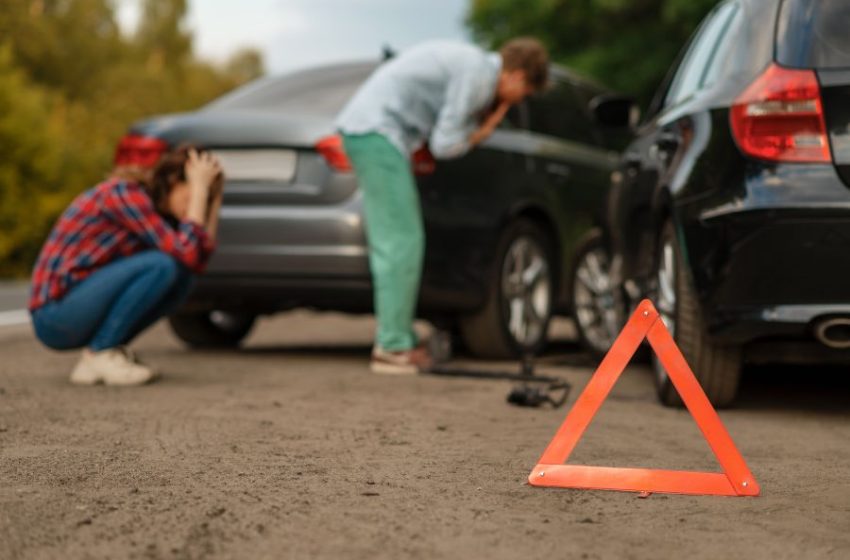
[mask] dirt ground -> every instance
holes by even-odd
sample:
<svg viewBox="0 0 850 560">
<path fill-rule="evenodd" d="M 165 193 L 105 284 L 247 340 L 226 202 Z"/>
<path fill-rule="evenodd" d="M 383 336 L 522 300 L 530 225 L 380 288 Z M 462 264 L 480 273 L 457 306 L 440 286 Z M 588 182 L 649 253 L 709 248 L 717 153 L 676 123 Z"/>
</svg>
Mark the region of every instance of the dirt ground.
<svg viewBox="0 0 850 560">
<path fill-rule="evenodd" d="M 762 487 L 759 499 L 654 495 L 645 500 L 628 493 L 530 488 L 525 479 L 569 409 L 519 409 L 504 403 L 510 383 L 429 377 L 389 378 L 371 375 L 367 370 L 371 321 L 299 312 L 263 322 L 241 353 L 186 352 L 161 324 L 136 344 L 143 358 L 166 372 L 162 382 L 138 389 L 74 388 L 65 381 L 76 355 L 43 351 L 24 327 L 0 329 L 0 559 L 25 558 L 490 558 L 746 558 L 751 559 L 850 558 L 850 383 L 844 371 L 764 367 L 747 373 L 740 406 L 720 415 Z M 655 402 L 649 369 L 638 364 L 625 374 L 578 447 L 571 463 L 717 470 L 717 464 L 686 411 L 664 409 Z M 563 342 L 547 357 L 544 372 L 565 375 L 574 385 L 571 404 L 592 373 L 593 362 Z"/>
</svg>

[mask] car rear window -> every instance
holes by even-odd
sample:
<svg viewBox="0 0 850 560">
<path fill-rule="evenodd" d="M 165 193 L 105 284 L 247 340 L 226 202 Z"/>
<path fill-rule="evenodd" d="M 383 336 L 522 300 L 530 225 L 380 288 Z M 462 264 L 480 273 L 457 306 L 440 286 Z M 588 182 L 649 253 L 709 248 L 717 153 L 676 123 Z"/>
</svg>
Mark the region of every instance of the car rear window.
<svg viewBox="0 0 850 560">
<path fill-rule="evenodd" d="M 787 67 L 824 69 L 835 68 L 850 68 L 850 0 L 784 0 L 780 16 L 777 34 L 777 62 Z"/>
<path fill-rule="evenodd" d="M 246 85 L 208 104 L 204 109 L 212 111 L 245 111 L 280 112 L 316 115 L 325 115 L 338 113 L 375 68 L 376 64 L 355 64 L 307 70 L 279 77 L 261 79 Z"/>
</svg>

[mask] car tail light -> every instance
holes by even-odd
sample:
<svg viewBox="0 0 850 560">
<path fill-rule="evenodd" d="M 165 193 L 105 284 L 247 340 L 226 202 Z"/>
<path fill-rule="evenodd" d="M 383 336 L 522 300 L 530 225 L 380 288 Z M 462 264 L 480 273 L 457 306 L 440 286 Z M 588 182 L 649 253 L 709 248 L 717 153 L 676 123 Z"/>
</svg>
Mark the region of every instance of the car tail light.
<svg viewBox="0 0 850 560">
<path fill-rule="evenodd" d="M 831 158 L 819 85 L 814 71 L 789 69 L 773 64 L 740 95 L 731 109 L 731 123 L 734 136 L 741 150 L 746 154 L 760 159 L 781 162 L 830 162 Z"/>
<path fill-rule="evenodd" d="M 150 168 L 155 166 L 161 156 L 168 148 L 168 143 L 158 138 L 134 134 L 128 134 L 121 139 L 117 147 L 114 160 L 115 166 L 137 166 L 145 168 Z"/>
<path fill-rule="evenodd" d="M 351 163 L 344 150 L 342 139 L 339 135 L 334 135 L 323 138 L 316 144 L 315 148 L 326 161 L 330 167 L 337 171 L 351 171 L 352 167 Z M 414 173 L 418 175 L 427 175 L 433 173 L 436 167 L 436 161 L 426 146 L 415 152 L 412 157 L 412 165 Z"/>
<path fill-rule="evenodd" d="M 316 144 L 315 148 L 326 161 L 331 168 L 337 171 L 352 171 L 352 166 L 344 150 L 341 136 L 334 135 L 323 138 Z"/>
<path fill-rule="evenodd" d="M 412 165 L 415 175 L 429 175 L 435 172 L 436 166 L 436 161 L 426 145 L 415 152 L 412 157 Z"/>
</svg>

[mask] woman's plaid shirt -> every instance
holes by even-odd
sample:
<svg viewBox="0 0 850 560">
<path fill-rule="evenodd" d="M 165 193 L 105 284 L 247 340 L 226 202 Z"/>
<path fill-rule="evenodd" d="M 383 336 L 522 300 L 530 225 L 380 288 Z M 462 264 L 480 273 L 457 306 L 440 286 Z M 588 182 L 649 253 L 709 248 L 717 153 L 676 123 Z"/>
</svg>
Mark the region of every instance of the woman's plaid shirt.
<svg viewBox="0 0 850 560">
<path fill-rule="evenodd" d="M 170 255 L 192 271 L 199 273 L 203 271 L 214 248 L 214 243 L 200 225 L 190 221 L 181 221 L 174 228 L 156 210 L 150 197 L 138 183 L 110 179 L 79 195 L 59 218 L 42 249 L 33 271 L 29 309 L 34 311 L 48 302 L 61 299 L 72 287 L 100 268 L 116 260 L 147 249 L 157 249 Z"/>
</svg>

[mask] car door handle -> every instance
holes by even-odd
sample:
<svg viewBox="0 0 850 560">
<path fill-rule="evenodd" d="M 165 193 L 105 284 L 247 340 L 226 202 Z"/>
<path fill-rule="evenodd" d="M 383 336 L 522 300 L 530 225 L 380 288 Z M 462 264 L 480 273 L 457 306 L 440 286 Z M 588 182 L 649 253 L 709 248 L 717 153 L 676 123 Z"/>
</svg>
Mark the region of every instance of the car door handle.
<svg viewBox="0 0 850 560">
<path fill-rule="evenodd" d="M 650 158 L 659 162 L 663 165 L 666 165 L 679 146 L 679 139 L 675 134 L 668 132 L 662 132 L 651 146 L 649 152 Z"/>
<path fill-rule="evenodd" d="M 637 176 L 642 166 L 643 162 L 639 154 L 630 153 L 623 156 L 623 169 L 628 177 L 633 178 Z"/>
<path fill-rule="evenodd" d="M 679 147 L 680 141 L 677 135 L 671 132 L 662 132 L 654 144 L 660 152 L 673 152 Z"/>
<path fill-rule="evenodd" d="M 641 167 L 642 163 L 642 159 L 639 154 L 630 153 L 623 156 L 623 163 L 624 167 L 631 168 L 637 168 Z"/>
<path fill-rule="evenodd" d="M 572 172 L 570 166 L 563 164 L 549 162 L 545 167 L 546 172 L 550 175 L 558 179 L 563 180 L 568 179 L 571 175 Z"/>
</svg>

